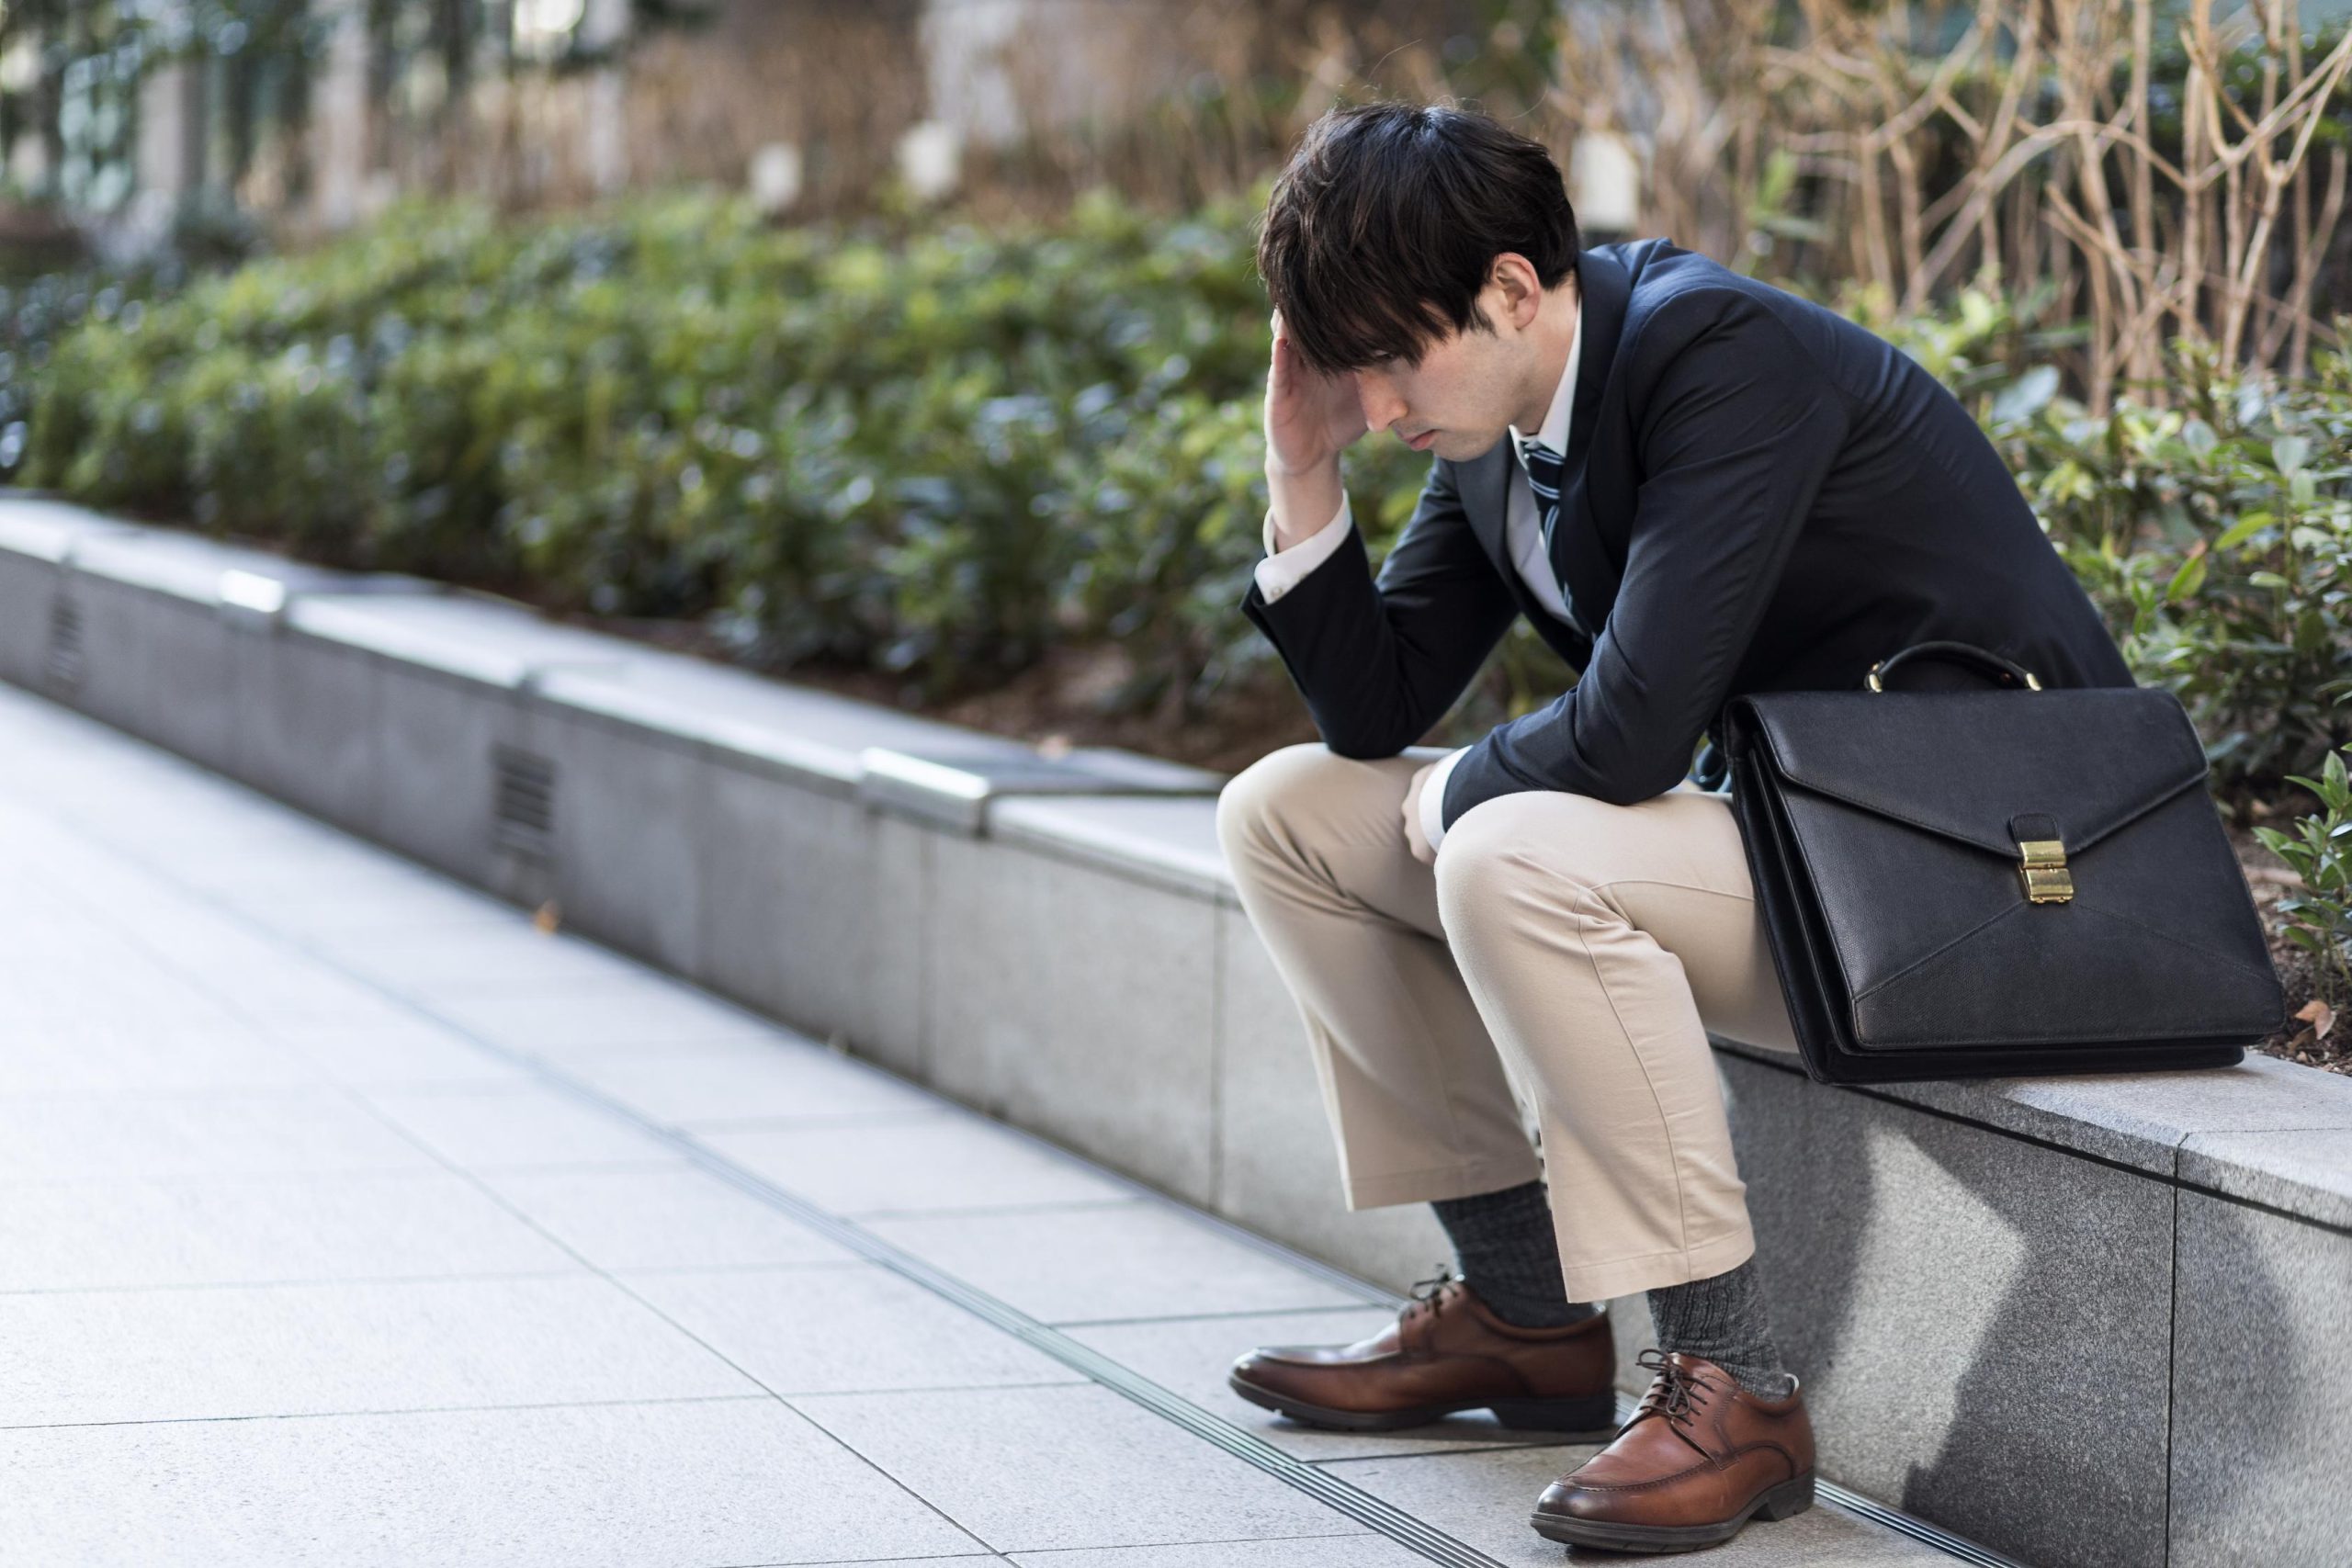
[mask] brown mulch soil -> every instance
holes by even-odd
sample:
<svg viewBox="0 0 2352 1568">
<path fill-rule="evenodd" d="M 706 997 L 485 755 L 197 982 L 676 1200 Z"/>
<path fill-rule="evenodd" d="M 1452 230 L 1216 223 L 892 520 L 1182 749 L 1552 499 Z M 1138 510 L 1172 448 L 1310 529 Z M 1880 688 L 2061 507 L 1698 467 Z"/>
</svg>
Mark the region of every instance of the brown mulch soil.
<svg viewBox="0 0 2352 1568">
<path fill-rule="evenodd" d="M 2299 884 L 2291 870 L 2262 846 L 2246 825 L 2232 824 L 2227 830 L 2249 879 L 2287 998 L 2288 1025 L 2256 1048 L 2264 1053 L 2341 1074 L 2352 1075 L 2352 1016 L 2335 1018 L 2321 998 L 2313 956 L 2283 940 L 2284 924 L 2272 911 L 2277 902 Z M 2293 818 L 2315 802 L 2300 789 L 2286 800 L 2254 803 L 2255 821 L 2286 830 Z"/>
<path fill-rule="evenodd" d="M 1178 720 L 1153 712 L 1114 713 L 1104 705 L 1130 671 L 1116 648 L 1059 649 L 1037 667 L 990 689 L 930 704 L 907 682 L 869 671 L 795 668 L 791 681 L 965 727 L 1044 744 L 1114 746 L 1230 773 L 1282 745 L 1316 739 L 1316 731 L 1288 684 L 1275 681 L 1233 694 L 1212 714 Z M 2231 823 L 2227 832 L 2247 874 L 2287 996 L 2288 1026 L 2255 1048 L 2268 1055 L 2352 1076 L 2352 1013 L 2335 1020 L 2314 1006 L 2319 993 L 2311 955 L 2286 942 L 2272 907 L 2295 885 L 2293 874 L 2257 841 L 2247 825 Z M 725 661 L 725 654 L 692 623 L 629 620 L 572 614 L 571 621 Z M 2290 797 L 2253 806 L 2254 819 L 2283 828 L 2312 803 L 2297 790 Z"/>
</svg>

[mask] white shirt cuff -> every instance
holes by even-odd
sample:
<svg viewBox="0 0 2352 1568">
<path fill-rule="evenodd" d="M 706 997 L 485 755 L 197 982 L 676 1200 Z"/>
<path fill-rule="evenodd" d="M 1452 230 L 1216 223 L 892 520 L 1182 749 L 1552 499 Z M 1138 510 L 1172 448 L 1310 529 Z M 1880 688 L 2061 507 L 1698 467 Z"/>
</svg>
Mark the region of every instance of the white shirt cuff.
<svg viewBox="0 0 2352 1568">
<path fill-rule="evenodd" d="M 1446 784 L 1453 768 L 1469 748 L 1465 747 L 1456 750 L 1436 761 L 1425 782 L 1418 802 L 1419 814 L 1425 839 L 1434 851 L 1441 842 L 1446 831 L 1442 818 L 1442 800 Z"/>
<path fill-rule="evenodd" d="M 1348 499 L 1343 491 L 1340 505 L 1331 521 L 1313 534 L 1277 553 L 1271 508 L 1261 528 L 1266 555 L 1255 567 L 1254 578 L 1264 600 L 1270 604 L 1289 591 L 1336 551 L 1352 523 Z"/>
</svg>

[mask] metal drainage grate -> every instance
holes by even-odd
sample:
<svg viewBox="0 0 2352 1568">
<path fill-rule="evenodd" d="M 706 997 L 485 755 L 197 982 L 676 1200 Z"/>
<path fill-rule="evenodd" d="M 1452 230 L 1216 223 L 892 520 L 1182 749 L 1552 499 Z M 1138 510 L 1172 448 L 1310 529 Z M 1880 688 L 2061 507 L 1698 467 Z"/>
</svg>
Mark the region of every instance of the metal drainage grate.
<svg viewBox="0 0 2352 1568">
<path fill-rule="evenodd" d="M 81 687 L 85 667 L 83 616 L 75 601 L 62 593 L 52 603 L 43 669 L 45 681 L 51 691 L 71 692 Z"/>
<path fill-rule="evenodd" d="M 553 763 L 547 759 L 509 747 L 493 748 L 494 781 L 492 831 L 495 844 L 523 856 L 543 861 L 552 859 L 554 845 L 555 776 Z"/>
</svg>

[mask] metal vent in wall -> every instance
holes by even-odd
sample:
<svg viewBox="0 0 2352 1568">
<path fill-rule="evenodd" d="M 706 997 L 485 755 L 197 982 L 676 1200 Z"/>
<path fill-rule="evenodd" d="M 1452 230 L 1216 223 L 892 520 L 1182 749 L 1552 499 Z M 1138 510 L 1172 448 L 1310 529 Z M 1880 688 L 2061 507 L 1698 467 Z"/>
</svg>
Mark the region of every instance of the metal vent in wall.
<svg viewBox="0 0 2352 1568">
<path fill-rule="evenodd" d="M 85 672 L 84 622 L 78 606 L 72 598 L 62 594 L 53 600 L 44 660 L 44 677 L 52 691 L 72 691 L 79 688 Z"/>
<path fill-rule="evenodd" d="M 552 858 L 555 787 L 554 765 L 548 759 L 502 745 L 494 749 L 493 840 L 499 846 L 522 855 L 542 860 Z"/>
</svg>

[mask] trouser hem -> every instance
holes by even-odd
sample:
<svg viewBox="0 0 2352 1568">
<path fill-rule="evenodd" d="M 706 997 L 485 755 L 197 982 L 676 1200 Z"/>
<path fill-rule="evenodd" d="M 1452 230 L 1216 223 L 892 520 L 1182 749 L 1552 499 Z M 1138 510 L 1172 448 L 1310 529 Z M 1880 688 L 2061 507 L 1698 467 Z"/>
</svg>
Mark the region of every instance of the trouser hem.
<svg viewBox="0 0 2352 1568">
<path fill-rule="evenodd" d="M 1564 1286 L 1569 1300 L 1598 1302 L 1713 1277 L 1736 1268 L 1757 1250 L 1751 1224 L 1690 1247 L 1583 1263 L 1563 1263 Z"/>
<path fill-rule="evenodd" d="M 1543 1176 L 1542 1165 L 1531 1150 L 1525 1162 L 1489 1161 L 1355 1178 L 1343 1182 L 1348 1210 L 1351 1211 L 1472 1196 L 1515 1187 Z"/>
</svg>

